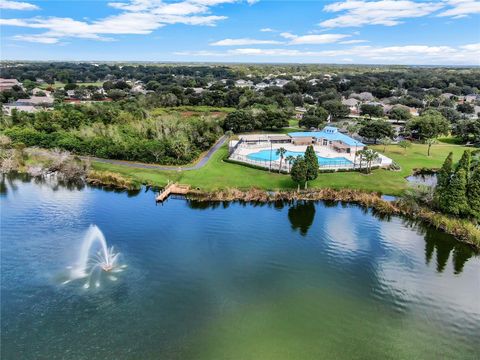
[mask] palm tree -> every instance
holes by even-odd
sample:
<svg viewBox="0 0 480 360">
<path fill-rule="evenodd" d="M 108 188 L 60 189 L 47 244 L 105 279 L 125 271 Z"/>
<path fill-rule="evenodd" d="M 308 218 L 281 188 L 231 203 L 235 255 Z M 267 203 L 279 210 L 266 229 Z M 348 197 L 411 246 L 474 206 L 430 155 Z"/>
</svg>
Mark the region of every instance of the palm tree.
<svg viewBox="0 0 480 360">
<path fill-rule="evenodd" d="M 367 149 L 359 151 L 360 159 L 360 163 L 365 160 L 366 164 L 366 172 L 370 174 L 371 170 L 372 162 L 378 159 L 379 157 L 379 153 L 374 150 L 370 149 Z"/>
<path fill-rule="evenodd" d="M 280 148 L 276 150 L 276 155 L 281 157 L 280 158 L 279 171 L 278 171 L 280 174 L 283 158 L 284 160 L 285 153 L 288 151 L 285 148 L 281 147 Z"/>
<path fill-rule="evenodd" d="M 293 163 L 295 159 L 296 158 L 292 155 L 288 155 L 287 157 L 286 155 L 285 161 L 288 163 L 289 167 L 289 173 L 291 169 L 291 166 Z"/>
</svg>

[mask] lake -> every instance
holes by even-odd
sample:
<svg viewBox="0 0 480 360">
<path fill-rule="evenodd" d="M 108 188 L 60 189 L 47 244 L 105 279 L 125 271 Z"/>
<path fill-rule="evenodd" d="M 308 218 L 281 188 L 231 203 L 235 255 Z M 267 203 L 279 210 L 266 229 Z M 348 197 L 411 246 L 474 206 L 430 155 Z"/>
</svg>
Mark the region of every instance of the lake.
<svg viewBox="0 0 480 360">
<path fill-rule="evenodd" d="M 131 194 L 86 187 L 79 189 L 10 176 L 1 180 L 1 359 L 371 359 L 478 359 L 480 355 L 480 259 L 470 249 L 444 234 L 397 217 L 385 218 L 354 205 L 317 202 L 277 203 L 273 204 L 201 203 L 172 198 L 164 204 L 155 204 L 153 191 Z M 96 224 L 105 236 L 107 243 L 121 253 L 122 271 L 112 275 L 105 273 L 96 287 L 85 288 L 85 278 L 65 282 L 65 275 L 77 260 L 84 236 L 91 224 Z"/>
</svg>

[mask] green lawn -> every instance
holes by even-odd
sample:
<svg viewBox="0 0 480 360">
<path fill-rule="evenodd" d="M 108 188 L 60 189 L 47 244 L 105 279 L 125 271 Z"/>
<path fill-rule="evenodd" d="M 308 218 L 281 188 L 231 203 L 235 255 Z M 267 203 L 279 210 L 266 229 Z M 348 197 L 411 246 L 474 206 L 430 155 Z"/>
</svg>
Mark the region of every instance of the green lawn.
<svg viewBox="0 0 480 360">
<path fill-rule="evenodd" d="M 53 84 L 42 84 L 39 88 L 46 89 L 51 86 L 52 87 L 55 89 L 62 88 L 65 86 L 65 83 L 59 82 L 57 81 Z M 79 86 L 88 86 L 92 85 L 98 87 L 99 87 L 103 86 L 103 82 L 101 81 L 97 82 L 91 82 L 75 83 Z"/>
<path fill-rule="evenodd" d="M 227 163 L 222 160 L 227 156 L 228 150 L 226 144 L 216 153 L 204 167 L 198 170 L 184 171 L 163 171 L 148 169 L 141 169 L 95 162 L 93 165 L 94 169 L 113 171 L 133 178 L 138 181 L 163 186 L 169 180 L 190 185 L 203 190 L 212 190 L 226 188 L 239 188 L 244 189 L 255 187 L 268 190 L 291 189 L 297 188 L 288 175 L 270 173 L 266 171 L 253 169 L 245 166 Z M 320 174 L 316 180 L 309 183 L 310 188 L 328 187 L 337 189 L 348 188 L 379 192 L 386 194 L 399 195 L 407 186 L 406 176 L 410 175 L 415 168 L 439 168 L 450 151 L 454 152 L 454 160 L 457 161 L 466 147 L 450 144 L 440 143 L 432 147 L 432 155 L 427 157 L 427 145 L 415 144 L 405 152 L 399 147 L 395 145 L 387 147 L 385 154 L 394 159 L 403 169 L 397 172 L 380 169 L 374 171 L 369 175 L 356 172 L 345 172 Z M 383 152 L 383 146 L 374 146 L 378 151 Z"/>
</svg>

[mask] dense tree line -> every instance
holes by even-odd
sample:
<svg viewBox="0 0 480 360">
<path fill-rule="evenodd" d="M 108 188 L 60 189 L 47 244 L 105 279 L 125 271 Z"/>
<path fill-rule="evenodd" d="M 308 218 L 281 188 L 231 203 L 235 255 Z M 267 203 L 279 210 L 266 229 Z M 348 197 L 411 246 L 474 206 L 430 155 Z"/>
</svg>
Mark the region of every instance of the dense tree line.
<svg viewBox="0 0 480 360">
<path fill-rule="evenodd" d="M 480 220 L 480 166 L 478 158 L 472 159 L 471 151 L 466 150 L 455 168 L 453 164 L 453 153 L 449 154 L 437 175 L 437 184 L 435 190 L 435 205 L 443 212 L 463 217 L 471 217 Z"/>
<path fill-rule="evenodd" d="M 222 120 L 215 116 L 210 115 L 185 117 L 179 114 L 161 115 L 147 114 L 135 101 L 88 105 L 62 105 L 51 111 L 41 111 L 33 114 L 14 111 L 11 117 L 2 117 L 1 132 L 11 138 L 14 143 L 20 143 L 30 146 L 38 146 L 46 148 L 61 148 L 78 154 L 89 155 L 107 158 L 133 160 L 166 164 L 183 164 L 192 161 L 203 151 L 210 147 L 222 133 Z"/>
<path fill-rule="evenodd" d="M 259 107 L 261 108 L 244 109 L 240 109 L 228 114 L 223 124 L 224 131 L 232 131 L 236 133 L 256 130 L 279 129 L 288 126 L 288 121 L 291 115 L 283 110 L 270 107 Z"/>
</svg>

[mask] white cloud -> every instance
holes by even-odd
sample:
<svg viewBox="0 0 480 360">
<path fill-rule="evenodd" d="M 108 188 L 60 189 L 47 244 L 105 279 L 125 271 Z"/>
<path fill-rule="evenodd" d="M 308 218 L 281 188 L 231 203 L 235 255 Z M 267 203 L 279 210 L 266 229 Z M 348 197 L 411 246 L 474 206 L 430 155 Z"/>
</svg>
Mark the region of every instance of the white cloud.
<svg viewBox="0 0 480 360">
<path fill-rule="evenodd" d="M 57 44 L 59 41 L 59 39 L 54 37 L 43 36 L 35 35 L 17 35 L 13 37 L 16 40 L 29 42 L 33 42 L 45 44 Z"/>
<path fill-rule="evenodd" d="M 2 0 L 0 3 L 0 9 L 15 10 L 38 10 L 39 8 L 38 6 L 30 3 L 25 2 L 21 2 L 6 0 Z"/>
<path fill-rule="evenodd" d="M 221 40 L 209 44 L 212 46 L 234 46 L 251 45 L 272 44 L 281 44 L 281 41 L 254 39 L 249 38 L 227 39 L 229 38 Z"/>
<path fill-rule="evenodd" d="M 366 40 L 363 40 L 360 39 L 356 40 L 352 40 L 342 41 L 338 43 L 340 44 L 351 44 L 366 43 L 370 41 Z"/>
<path fill-rule="evenodd" d="M 227 18 L 226 16 L 211 15 L 212 7 L 217 5 L 230 3 L 241 2 L 240 0 L 186 0 L 174 3 L 157 0 L 131 0 L 127 2 L 110 2 L 109 6 L 122 11 L 118 14 L 91 21 L 81 21 L 70 18 L 50 17 L 44 18 L 38 17 L 23 19 L 0 19 L 0 24 L 4 25 L 38 29 L 43 29 L 44 33 L 23 35 L 16 35 L 17 40 L 50 44 L 58 42 L 62 39 L 72 37 L 99 40 L 112 40 L 104 35 L 132 34 L 149 34 L 162 27 L 171 24 L 178 24 L 212 26 L 218 22 Z"/>
<path fill-rule="evenodd" d="M 317 44 L 324 44 L 333 43 L 337 42 L 342 39 L 351 36 L 344 34 L 324 34 L 316 35 L 318 34 L 307 35 L 303 35 L 299 36 L 288 32 L 284 32 L 279 35 L 285 38 L 290 40 L 289 45 Z"/>
<path fill-rule="evenodd" d="M 430 14 L 443 7 L 442 2 L 417 2 L 409 0 L 380 0 L 376 1 L 356 0 L 347 0 L 329 4 L 324 7 L 324 11 L 329 12 L 342 12 L 342 14 L 334 18 L 321 22 L 320 26 L 331 28 L 340 27 L 357 27 L 365 25 L 378 25 L 393 26 L 402 22 L 401 19 L 421 17 Z"/>
<path fill-rule="evenodd" d="M 267 28 L 269 27 L 260 29 L 261 32 L 275 32 L 275 30 L 271 28 Z"/>
<path fill-rule="evenodd" d="M 436 16 L 445 17 L 461 18 L 472 14 L 476 14 L 480 13 L 480 1 L 470 0 L 447 0 L 446 3 L 449 7 L 447 10 L 441 12 Z"/>
<path fill-rule="evenodd" d="M 371 46 L 357 46 L 347 49 L 334 50 L 306 51 L 294 49 L 275 48 L 277 49 L 245 48 L 231 49 L 224 52 L 207 52 L 203 51 L 197 52 L 193 51 L 177 52 L 176 55 L 189 56 L 208 57 L 212 56 L 219 57 L 252 56 L 250 57 L 273 57 L 276 62 L 280 58 L 293 58 L 308 62 L 307 58 L 314 62 L 331 62 L 335 61 L 344 62 L 348 59 L 348 62 L 384 64 L 407 64 L 430 65 L 480 65 L 480 43 L 462 45 L 457 47 L 445 46 L 412 45 L 379 47 Z"/>
</svg>

